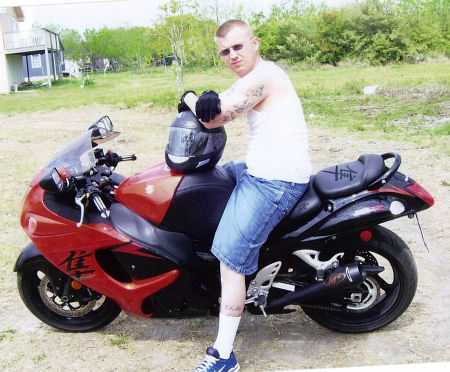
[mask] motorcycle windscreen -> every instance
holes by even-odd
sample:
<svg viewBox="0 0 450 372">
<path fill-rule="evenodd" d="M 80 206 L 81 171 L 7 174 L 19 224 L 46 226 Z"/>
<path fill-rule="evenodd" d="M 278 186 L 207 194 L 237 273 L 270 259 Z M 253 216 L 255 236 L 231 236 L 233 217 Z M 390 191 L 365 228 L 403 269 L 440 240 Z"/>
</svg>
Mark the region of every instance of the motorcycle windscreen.
<svg viewBox="0 0 450 372">
<path fill-rule="evenodd" d="M 91 140 L 91 134 L 92 130 L 86 132 L 73 141 L 52 158 L 48 164 L 43 169 L 49 169 L 57 166 L 64 167 L 71 176 L 76 177 L 81 175 L 90 170 L 95 164 L 95 156 L 92 149 Z"/>
</svg>

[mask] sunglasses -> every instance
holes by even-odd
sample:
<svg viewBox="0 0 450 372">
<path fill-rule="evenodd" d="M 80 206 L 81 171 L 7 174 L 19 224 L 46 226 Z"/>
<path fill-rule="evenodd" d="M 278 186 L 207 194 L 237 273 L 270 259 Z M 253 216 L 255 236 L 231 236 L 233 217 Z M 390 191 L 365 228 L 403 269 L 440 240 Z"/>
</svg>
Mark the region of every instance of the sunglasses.
<svg viewBox="0 0 450 372">
<path fill-rule="evenodd" d="M 222 57 L 225 57 L 229 55 L 231 51 L 231 49 L 234 51 L 239 51 L 243 49 L 244 45 L 245 44 L 239 43 L 241 44 L 236 44 L 232 46 L 229 48 L 224 49 L 218 52 L 218 55 Z M 253 38 L 253 37 L 249 39 L 252 40 Z"/>
</svg>

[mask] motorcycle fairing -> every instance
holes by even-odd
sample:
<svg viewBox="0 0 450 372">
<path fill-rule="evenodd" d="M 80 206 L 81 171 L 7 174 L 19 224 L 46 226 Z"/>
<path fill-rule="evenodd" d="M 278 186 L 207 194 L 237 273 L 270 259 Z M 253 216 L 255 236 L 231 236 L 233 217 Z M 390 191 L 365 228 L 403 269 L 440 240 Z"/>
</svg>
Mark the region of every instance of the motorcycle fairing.
<svg viewBox="0 0 450 372">
<path fill-rule="evenodd" d="M 335 199 L 323 199 L 321 209 L 315 217 L 309 220 L 302 226 L 296 225 L 295 230 L 289 231 L 289 225 L 283 230 L 274 229 L 272 239 L 281 236 L 275 234 L 285 233 L 282 239 L 299 238 L 305 241 L 314 240 L 318 240 L 335 235 L 345 234 L 361 230 L 373 225 L 383 223 L 393 219 L 393 217 L 398 218 L 402 216 L 410 215 L 431 207 L 426 201 L 418 197 L 409 191 L 407 187 L 415 183 L 415 181 L 397 172 L 386 185 L 377 190 L 371 191 L 365 190 L 361 192 L 344 197 Z M 402 211 L 398 213 L 392 210 L 391 206 L 393 202 L 399 202 L 403 206 Z"/>
<path fill-rule="evenodd" d="M 153 276 L 142 280 L 135 280 L 131 282 L 123 282 L 116 280 L 111 280 L 110 272 L 103 271 L 103 265 L 99 265 L 92 251 L 88 252 L 82 250 L 66 252 L 61 252 L 61 261 L 57 264 L 54 263 L 50 264 L 38 250 L 32 242 L 26 247 L 17 260 L 14 271 L 21 271 L 29 269 L 34 269 L 35 262 L 47 263 L 56 270 L 57 269 L 76 279 L 82 280 L 83 284 L 95 291 L 113 299 L 127 314 L 148 317 L 153 313 L 143 311 L 143 303 L 148 297 L 173 283 L 179 277 L 179 270 L 173 270 L 157 275 L 151 272 L 147 273 Z M 140 250 L 142 247 L 130 241 L 128 251 Z M 82 277 L 77 278 L 77 275 L 82 275 Z M 111 260 L 105 263 L 110 264 Z"/>
<path fill-rule="evenodd" d="M 183 176 L 173 171 L 164 163 L 153 166 L 122 181 L 115 193 L 116 200 L 147 219 L 157 224 L 161 223 L 171 202 L 176 189 Z"/>
<path fill-rule="evenodd" d="M 111 221 L 118 232 L 142 245 L 147 250 L 158 254 L 174 262 L 183 267 L 194 268 L 199 264 L 197 256 L 194 253 L 190 239 L 183 234 L 162 230 L 147 220 L 123 205 L 118 203 L 113 203 L 110 208 L 111 214 Z"/>
<path fill-rule="evenodd" d="M 142 312 L 148 316 L 157 317 L 181 317 L 204 316 L 208 314 L 213 297 L 209 289 L 204 286 L 192 273 L 173 261 L 165 258 L 148 248 L 135 243 L 131 243 L 96 251 L 96 260 L 104 271 L 127 288 L 131 289 L 129 296 L 138 295 L 140 303 L 135 302 L 136 309 L 130 309 L 125 303 L 120 306 L 128 313 Z M 137 283 L 153 283 L 141 289 L 135 287 Z M 109 296 L 114 299 L 113 295 Z"/>
</svg>

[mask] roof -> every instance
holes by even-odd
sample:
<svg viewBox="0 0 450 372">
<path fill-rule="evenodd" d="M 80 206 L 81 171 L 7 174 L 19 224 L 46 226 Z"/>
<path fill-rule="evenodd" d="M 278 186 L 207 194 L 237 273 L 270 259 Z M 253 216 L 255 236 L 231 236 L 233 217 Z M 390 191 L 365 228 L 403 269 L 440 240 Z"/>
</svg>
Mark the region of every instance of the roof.
<svg viewBox="0 0 450 372">
<path fill-rule="evenodd" d="M 16 20 L 19 22 L 24 22 L 25 18 L 22 11 L 21 7 L 13 7 L 13 9 L 16 15 Z"/>
</svg>

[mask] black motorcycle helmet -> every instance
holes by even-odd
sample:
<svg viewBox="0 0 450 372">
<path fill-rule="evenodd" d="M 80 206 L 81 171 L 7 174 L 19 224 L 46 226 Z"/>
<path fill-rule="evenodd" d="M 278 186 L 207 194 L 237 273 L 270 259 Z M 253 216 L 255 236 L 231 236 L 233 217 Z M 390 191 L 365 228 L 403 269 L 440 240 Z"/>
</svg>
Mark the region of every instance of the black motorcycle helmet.
<svg viewBox="0 0 450 372">
<path fill-rule="evenodd" d="M 223 153 L 227 138 L 226 132 L 223 126 L 212 129 L 208 129 L 203 125 L 200 122 L 190 110 L 179 113 L 169 128 L 168 139 L 165 151 L 165 159 L 168 166 L 172 169 L 182 173 L 187 173 L 200 171 L 213 168 L 219 161 Z"/>
</svg>

